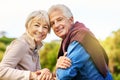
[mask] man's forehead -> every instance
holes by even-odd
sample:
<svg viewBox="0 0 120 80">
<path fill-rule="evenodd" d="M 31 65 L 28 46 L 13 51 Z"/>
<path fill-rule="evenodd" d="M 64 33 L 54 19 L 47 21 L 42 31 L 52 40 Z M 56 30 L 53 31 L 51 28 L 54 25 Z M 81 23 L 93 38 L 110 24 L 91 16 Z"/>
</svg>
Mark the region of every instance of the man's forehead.
<svg viewBox="0 0 120 80">
<path fill-rule="evenodd" d="M 54 13 L 50 15 L 50 21 L 52 21 L 56 20 L 61 17 L 63 17 L 65 16 L 61 13 Z"/>
</svg>

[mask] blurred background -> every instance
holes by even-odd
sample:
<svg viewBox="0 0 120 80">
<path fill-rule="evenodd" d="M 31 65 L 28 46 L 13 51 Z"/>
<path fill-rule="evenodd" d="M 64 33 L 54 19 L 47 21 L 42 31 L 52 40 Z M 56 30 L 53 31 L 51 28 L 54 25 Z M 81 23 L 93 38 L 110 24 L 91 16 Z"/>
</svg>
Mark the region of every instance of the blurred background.
<svg viewBox="0 0 120 80">
<path fill-rule="evenodd" d="M 120 80 L 120 74 L 119 76 L 120 70 L 120 11 L 119 6 L 120 8 L 119 2 L 120 4 L 119 0 L 81 0 L 77 1 L 73 0 L 0 0 L 0 62 L 2 59 L 7 46 L 9 45 L 11 41 L 21 36 L 25 31 L 25 22 L 27 17 L 32 11 L 42 9 L 47 11 L 49 8 L 51 6 L 55 4 L 63 4 L 69 7 L 71 10 L 74 16 L 74 20 L 77 21 L 84 23 L 86 27 L 88 27 L 95 35 L 99 41 L 106 51 L 108 56 L 109 56 L 109 62 L 110 60 L 109 67 L 111 72 L 114 78 L 114 80 Z M 43 67 L 45 67 L 49 68 L 52 71 L 54 71 L 57 58 L 57 54 L 60 46 L 61 39 L 59 39 L 51 30 L 51 32 L 44 41 L 44 46 L 40 51 L 40 61 L 43 69 Z"/>
</svg>

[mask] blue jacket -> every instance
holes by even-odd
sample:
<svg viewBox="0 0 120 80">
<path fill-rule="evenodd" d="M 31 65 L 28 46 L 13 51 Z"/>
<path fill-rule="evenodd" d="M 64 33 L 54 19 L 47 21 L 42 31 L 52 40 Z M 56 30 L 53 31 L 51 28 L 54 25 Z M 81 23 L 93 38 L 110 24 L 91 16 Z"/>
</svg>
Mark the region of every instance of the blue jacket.
<svg viewBox="0 0 120 80">
<path fill-rule="evenodd" d="M 93 61 L 92 61 L 90 56 L 85 50 L 79 42 L 75 41 L 74 41 L 68 46 L 67 53 L 67 57 L 71 59 L 72 63 L 71 67 L 70 67 L 66 69 L 57 69 L 56 73 L 57 75 L 57 80 L 113 80 L 112 78 L 112 74 L 111 76 L 110 72 L 108 72 L 106 78 L 103 78 L 101 74 L 99 73 L 94 64 Z"/>
</svg>

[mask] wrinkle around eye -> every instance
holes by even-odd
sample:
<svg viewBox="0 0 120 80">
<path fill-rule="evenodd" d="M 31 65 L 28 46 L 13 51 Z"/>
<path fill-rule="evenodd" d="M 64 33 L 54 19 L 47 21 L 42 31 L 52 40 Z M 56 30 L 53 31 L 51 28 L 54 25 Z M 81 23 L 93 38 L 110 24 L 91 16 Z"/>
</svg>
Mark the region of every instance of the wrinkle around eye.
<svg viewBox="0 0 120 80">
<path fill-rule="evenodd" d="M 54 24 L 54 22 L 51 22 L 50 25 L 53 26 Z"/>
<path fill-rule="evenodd" d="M 64 19 L 61 17 L 56 20 L 58 21 L 62 21 Z"/>
</svg>

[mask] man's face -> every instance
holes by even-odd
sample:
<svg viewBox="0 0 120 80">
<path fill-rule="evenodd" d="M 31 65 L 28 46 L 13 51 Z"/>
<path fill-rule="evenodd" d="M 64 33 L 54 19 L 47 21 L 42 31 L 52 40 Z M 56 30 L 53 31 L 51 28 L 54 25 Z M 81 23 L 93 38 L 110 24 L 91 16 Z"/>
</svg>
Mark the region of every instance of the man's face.
<svg viewBox="0 0 120 80">
<path fill-rule="evenodd" d="M 70 29 L 73 22 L 71 21 L 73 21 L 72 18 L 68 18 L 64 16 L 62 12 L 59 10 L 60 11 L 56 10 L 58 11 L 54 11 L 49 15 L 50 19 L 50 23 L 53 30 L 57 36 L 61 38 L 65 38 L 65 37 L 67 34 L 69 30 Z"/>
</svg>

